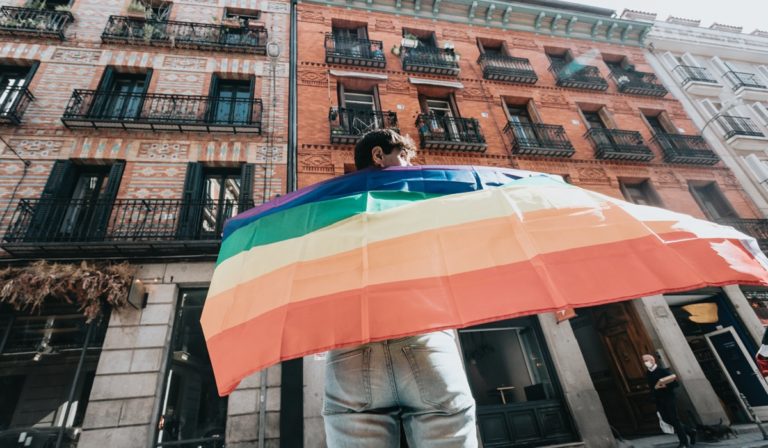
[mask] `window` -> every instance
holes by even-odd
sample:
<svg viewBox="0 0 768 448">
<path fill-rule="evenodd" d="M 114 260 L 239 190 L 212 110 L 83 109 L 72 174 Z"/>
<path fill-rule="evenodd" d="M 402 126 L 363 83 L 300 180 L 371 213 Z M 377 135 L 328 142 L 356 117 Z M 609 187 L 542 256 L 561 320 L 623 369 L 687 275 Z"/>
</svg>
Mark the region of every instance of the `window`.
<svg viewBox="0 0 768 448">
<path fill-rule="evenodd" d="M 205 289 L 181 290 L 170 345 L 169 361 L 166 374 L 162 404 L 157 426 L 158 430 L 156 441 L 158 446 L 167 442 L 190 441 L 190 446 L 223 446 L 225 433 L 227 410 L 227 398 L 218 396 L 210 360 L 200 322 L 200 318 L 207 293 Z"/>
<path fill-rule="evenodd" d="M 211 114 L 211 122 L 218 124 L 251 124 L 253 100 L 253 94 L 255 78 L 248 80 L 227 80 L 221 79 L 215 75 L 212 81 L 211 92 L 212 107 Z"/>
<path fill-rule="evenodd" d="M 83 241 L 98 240 L 105 235 L 111 215 L 112 205 L 116 197 L 125 165 L 125 161 L 117 161 L 110 165 L 92 165 L 76 164 L 70 160 L 60 160 L 55 162 L 34 213 L 26 237 L 31 241 Z"/>
<path fill-rule="evenodd" d="M 17 108 L 20 103 L 25 100 L 25 93 L 29 83 L 37 68 L 38 62 L 35 62 L 33 66 L 29 67 L 5 65 L 0 65 L 0 116 L 16 115 Z"/>
<path fill-rule="evenodd" d="M 524 104 L 515 104 L 505 103 L 508 114 L 509 123 L 513 130 L 515 137 L 521 146 L 539 146 L 539 140 L 536 134 L 536 129 L 532 124 L 536 122 L 532 117 L 530 111 L 531 105 L 530 101 Z"/>
<path fill-rule="evenodd" d="M 238 213 L 253 206 L 253 190 L 254 164 L 244 164 L 238 167 L 226 168 L 209 167 L 202 164 L 193 162 L 188 164 L 184 187 L 178 230 L 180 239 L 216 239 L 221 237 L 224 222 Z"/>
<path fill-rule="evenodd" d="M 492 41 L 482 40 L 478 39 L 477 44 L 481 54 L 486 54 L 492 56 L 502 56 L 506 55 L 506 48 L 505 44 L 501 41 Z"/>
<path fill-rule="evenodd" d="M 352 90 L 346 89 L 344 85 L 340 83 L 338 89 L 340 109 L 339 118 L 339 124 L 349 135 L 362 135 L 370 130 L 384 128 L 383 116 L 380 112 L 378 93 L 378 88 L 375 86 L 368 90 Z"/>
<path fill-rule="evenodd" d="M 456 119 L 458 114 L 452 97 L 442 99 L 421 97 L 420 100 L 423 112 L 427 115 L 427 119 L 419 124 L 420 127 L 425 127 L 427 132 L 439 139 L 457 141 L 461 141 L 460 131 Z"/>
<path fill-rule="evenodd" d="M 0 446 L 31 446 L 19 442 L 21 431 L 29 431 L 28 441 L 34 438 L 43 442 L 56 433 L 61 422 L 67 422 L 66 427 L 81 427 L 87 405 L 109 317 L 103 316 L 89 324 L 83 314 L 75 305 L 47 303 L 40 310 L 33 313 L 13 310 L 8 304 L 0 304 L 0 401 Z M 61 446 L 71 446 L 71 431 L 65 431 L 65 443 Z M 71 402 L 66 402 L 71 393 L 74 398 Z M 87 344 L 88 350 L 82 349 Z"/>
<path fill-rule="evenodd" d="M 151 70 L 144 74 L 122 73 L 117 72 L 114 67 L 106 67 L 92 105 L 90 114 L 96 118 L 120 121 L 127 120 L 134 120 L 140 117 L 150 79 L 152 74 Z"/>
<path fill-rule="evenodd" d="M 471 390 L 479 408 L 486 406 L 512 405 L 556 398 L 559 392 L 553 378 L 553 370 L 545 351 L 543 340 L 533 319 L 523 318 L 459 330 L 459 337 Z"/>
<path fill-rule="evenodd" d="M 596 111 L 582 111 L 582 113 L 588 128 L 593 129 L 591 128 L 605 129 L 607 128 L 606 124 L 600 112 Z"/>
<path fill-rule="evenodd" d="M 403 28 L 403 37 L 418 40 L 418 47 L 422 47 L 437 48 L 437 42 L 433 31 L 428 31 L 419 30 L 411 29 L 407 29 Z"/>
<path fill-rule="evenodd" d="M 705 184 L 689 183 L 689 190 L 708 219 L 715 221 L 722 219 L 738 218 L 738 216 L 722 193 L 714 182 L 710 182 Z"/>
<path fill-rule="evenodd" d="M 236 19 L 240 21 L 242 27 L 247 27 L 259 23 L 260 15 L 260 11 L 254 10 L 245 10 L 233 8 L 225 8 L 224 13 L 224 19 Z"/>
<path fill-rule="evenodd" d="M 620 187 L 623 195 L 626 200 L 635 204 L 642 205 L 655 206 L 660 207 L 662 204 L 660 199 L 650 184 L 649 180 L 635 181 L 636 182 L 620 180 Z"/>
<path fill-rule="evenodd" d="M 358 58 L 365 58 L 367 59 L 372 57 L 372 49 L 367 40 L 368 38 L 366 26 L 356 26 L 358 25 L 342 26 L 334 25 L 332 29 L 333 43 L 335 52 Z M 381 49 L 377 47 L 377 51 L 380 53 Z"/>
<path fill-rule="evenodd" d="M 71 5 L 72 0 L 47 0 L 43 1 L 28 1 L 26 7 L 42 9 L 53 11 L 58 7 L 67 7 Z"/>
</svg>

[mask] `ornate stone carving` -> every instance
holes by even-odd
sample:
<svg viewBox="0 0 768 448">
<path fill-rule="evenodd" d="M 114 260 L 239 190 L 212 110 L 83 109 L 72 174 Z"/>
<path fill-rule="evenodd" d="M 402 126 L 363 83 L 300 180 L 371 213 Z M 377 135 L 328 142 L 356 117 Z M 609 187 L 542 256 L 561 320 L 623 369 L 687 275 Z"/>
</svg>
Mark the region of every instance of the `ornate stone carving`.
<svg viewBox="0 0 768 448">
<path fill-rule="evenodd" d="M 273 13 L 290 13 L 289 5 L 286 1 L 286 3 L 278 2 L 273 2 L 271 1 L 267 3 L 266 11 Z"/>
<path fill-rule="evenodd" d="M 56 157 L 60 156 L 65 149 L 71 149 L 73 141 L 69 140 L 52 140 L 32 139 L 12 138 L 8 141 L 11 145 L 21 157 L 32 158 L 38 157 L 47 158 Z M 10 153 L 10 150 L 6 147 L 3 151 L 3 155 Z"/>
<path fill-rule="evenodd" d="M 471 40 L 468 34 L 463 31 L 453 28 L 444 28 L 442 37 L 445 39 L 466 42 L 470 42 Z"/>
<path fill-rule="evenodd" d="M 301 10 L 299 14 L 298 20 L 300 21 L 317 23 L 324 24 L 325 22 L 325 17 L 321 12 L 308 10 Z"/>
<path fill-rule="evenodd" d="M 319 71 L 309 70 L 299 70 L 299 84 L 308 86 L 323 87 L 327 86 L 328 82 L 328 77 L 327 73 Z"/>
<path fill-rule="evenodd" d="M 487 97 L 486 93 L 482 87 L 467 87 L 463 89 L 462 88 L 461 93 L 462 99 L 466 100 L 477 101 L 486 101 Z"/>
<path fill-rule="evenodd" d="M 162 161 L 175 161 L 179 160 L 184 161 L 188 159 L 190 145 L 187 143 L 141 143 L 137 154 L 137 158 L 142 159 L 146 159 Z"/>
<path fill-rule="evenodd" d="M 539 47 L 537 43 L 533 39 L 521 38 L 512 38 L 512 47 L 515 48 L 538 49 Z"/>
<path fill-rule="evenodd" d="M 559 93 L 550 93 L 542 92 L 540 98 L 540 104 L 545 107 L 567 109 L 571 107 L 566 97 Z"/>
<path fill-rule="evenodd" d="M 411 89 L 411 85 L 406 79 L 402 79 L 391 78 L 387 80 L 386 87 L 387 93 L 393 93 L 410 94 Z"/>
<path fill-rule="evenodd" d="M 205 70 L 207 63 L 207 59 L 201 58 L 180 57 L 166 56 L 163 62 L 163 66 L 166 68 L 182 70 Z"/>
<path fill-rule="evenodd" d="M 94 64 L 98 62 L 101 56 L 102 52 L 100 51 L 69 48 L 59 48 L 54 53 L 51 60 L 54 61 L 89 64 Z"/>
<path fill-rule="evenodd" d="M 334 165 L 330 154 L 324 154 L 310 153 L 308 154 L 299 154 L 299 168 L 300 172 L 313 173 L 334 173 Z"/>
<path fill-rule="evenodd" d="M 660 185 L 679 186 L 681 181 L 675 176 L 674 172 L 670 171 L 661 171 L 656 173 L 655 179 Z"/>
<path fill-rule="evenodd" d="M 395 30 L 395 26 L 392 20 L 377 19 L 375 23 L 374 27 L 376 31 L 390 31 L 390 32 Z"/>
<path fill-rule="evenodd" d="M 606 172 L 603 168 L 599 167 L 582 167 L 578 169 L 578 176 L 580 183 L 589 184 L 610 184 L 610 180 Z"/>
<path fill-rule="evenodd" d="M 625 101 L 621 100 L 616 100 L 613 104 L 612 108 L 615 113 L 620 114 L 633 114 L 633 110 L 631 106 Z"/>
</svg>

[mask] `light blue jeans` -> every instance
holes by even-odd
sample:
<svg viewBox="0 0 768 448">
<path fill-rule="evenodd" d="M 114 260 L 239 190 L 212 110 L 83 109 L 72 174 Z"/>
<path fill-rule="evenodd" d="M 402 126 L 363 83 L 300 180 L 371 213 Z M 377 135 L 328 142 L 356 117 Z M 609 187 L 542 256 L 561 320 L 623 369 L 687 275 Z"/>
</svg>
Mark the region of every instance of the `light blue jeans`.
<svg viewBox="0 0 768 448">
<path fill-rule="evenodd" d="M 324 408 L 323 412 L 328 448 L 395 448 L 400 446 L 400 422 L 402 421 L 409 446 L 413 448 L 476 448 L 475 405 L 462 364 L 453 331 L 441 331 L 421 335 L 367 344 L 349 349 L 329 351 L 326 367 Z"/>
</svg>

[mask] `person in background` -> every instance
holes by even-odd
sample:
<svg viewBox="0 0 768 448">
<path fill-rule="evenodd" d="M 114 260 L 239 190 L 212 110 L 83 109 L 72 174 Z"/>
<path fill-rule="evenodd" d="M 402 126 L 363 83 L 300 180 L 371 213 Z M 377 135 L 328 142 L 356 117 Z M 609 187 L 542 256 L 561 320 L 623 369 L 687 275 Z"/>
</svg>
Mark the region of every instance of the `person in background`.
<svg viewBox="0 0 768 448">
<path fill-rule="evenodd" d="M 401 424 L 409 446 L 421 448 L 474 448 L 478 446 L 475 422 L 475 404 L 462 363 L 454 331 L 448 330 L 364 344 L 360 346 L 330 351 L 327 356 L 323 415 L 328 448 L 395 448 L 400 446 Z M 416 149 L 413 140 L 392 130 L 374 130 L 365 134 L 355 147 L 355 165 L 358 170 L 368 169 L 373 170 L 399 166 L 410 166 Z"/>
<path fill-rule="evenodd" d="M 656 404 L 657 410 L 663 421 L 664 421 L 673 427 L 679 440 L 679 447 L 689 447 L 696 443 L 696 431 L 686 427 L 678 417 L 675 401 L 675 390 L 678 386 L 677 376 L 669 370 L 658 365 L 654 356 L 649 354 L 645 354 L 641 357 L 647 370 L 647 376 L 648 384 L 652 391 Z"/>
</svg>

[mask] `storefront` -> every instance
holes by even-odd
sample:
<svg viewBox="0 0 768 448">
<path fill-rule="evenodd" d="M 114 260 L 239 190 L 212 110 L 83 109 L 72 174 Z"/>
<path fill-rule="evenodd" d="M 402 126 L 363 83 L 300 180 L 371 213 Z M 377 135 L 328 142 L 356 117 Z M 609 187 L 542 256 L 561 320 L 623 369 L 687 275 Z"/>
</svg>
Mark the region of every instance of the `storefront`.
<svg viewBox="0 0 768 448">
<path fill-rule="evenodd" d="M 104 338 L 108 316 L 102 316 L 88 323 L 82 312 L 75 305 L 46 305 L 38 312 L 15 311 L 3 303 L 0 307 L 0 447 L 31 446 L 69 447 L 75 445 L 82 425 Z"/>
<path fill-rule="evenodd" d="M 727 296 L 718 289 L 699 291 L 695 294 L 665 296 L 677 322 L 703 371 L 716 393 L 733 423 L 746 422 L 750 420 L 740 396 L 741 393 L 747 401 L 761 416 L 768 415 L 768 387 L 758 372 L 753 360 L 757 347 L 743 324 L 739 319 Z"/>
<path fill-rule="evenodd" d="M 562 392 L 535 316 L 510 320 L 459 330 L 459 336 L 469 383 L 477 404 L 477 412 L 480 435 L 484 447 L 530 447 L 551 445 L 576 440 L 576 435 L 568 409 L 563 400 Z"/>
</svg>

